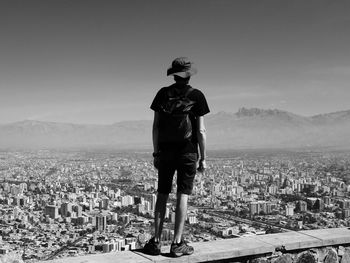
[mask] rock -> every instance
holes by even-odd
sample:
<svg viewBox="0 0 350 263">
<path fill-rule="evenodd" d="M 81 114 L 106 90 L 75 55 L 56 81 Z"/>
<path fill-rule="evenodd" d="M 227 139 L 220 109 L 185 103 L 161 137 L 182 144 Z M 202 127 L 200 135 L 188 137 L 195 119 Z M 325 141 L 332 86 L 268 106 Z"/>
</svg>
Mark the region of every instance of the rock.
<svg viewBox="0 0 350 263">
<path fill-rule="evenodd" d="M 350 261 L 350 252 L 348 251 L 346 251 L 342 257 L 341 261 L 339 262 L 344 263 L 349 263 Z"/>
<path fill-rule="evenodd" d="M 291 255 L 289 254 L 285 254 L 287 255 L 283 255 L 279 257 L 273 261 L 271 262 L 274 263 L 293 263 L 293 260 Z"/>
<path fill-rule="evenodd" d="M 251 260 L 250 259 L 249 263 L 269 263 L 269 261 L 267 259 L 263 258 L 256 258 Z"/>
<path fill-rule="evenodd" d="M 343 256 L 345 252 L 345 248 L 343 246 L 339 246 L 338 251 L 338 256 Z"/>
<path fill-rule="evenodd" d="M 324 248 L 319 248 L 317 249 L 318 261 L 320 262 L 324 262 L 324 260 L 327 254 L 329 249 L 331 248 L 329 246 L 328 248 L 322 247 Z"/>
<path fill-rule="evenodd" d="M 340 262 L 338 260 L 337 251 L 336 253 L 335 249 L 329 249 L 327 254 L 326 255 L 325 260 L 324 258 L 324 263 L 336 263 Z"/>
<path fill-rule="evenodd" d="M 317 263 L 317 261 L 313 254 L 314 253 L 312 253 L 308 251 L 307 251 L 305 252 L 304 252 L 298 255 L 296 262 L 297 263 Z"/>
</svg>

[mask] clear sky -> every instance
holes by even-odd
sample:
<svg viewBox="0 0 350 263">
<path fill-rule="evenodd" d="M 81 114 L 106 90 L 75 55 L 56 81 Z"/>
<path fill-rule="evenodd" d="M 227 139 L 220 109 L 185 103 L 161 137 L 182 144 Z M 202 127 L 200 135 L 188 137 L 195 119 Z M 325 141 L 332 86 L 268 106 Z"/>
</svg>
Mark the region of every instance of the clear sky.
<svg viewBox="0 0 350 263">
<path fill-rule="evenodd" d="M 220 111 L 235 112 L 241 107 L 277 108 L 306 116 L 323 113 L 350 109 L 350 1 L 300 0 L 234 0 L 193 0 L 189 1 L 145 0 L 106 1 L 102 0 L 41 0 L 5 0 L 0 2 L 0 124 L 30 119 L 61 122 L 106 124 L 126 120 L 151 119 L 153 115 L 149 107 L 155 94 L 160 87 L 171 84 L 173 80 L 166 76 L 166 71 L 174 57 L 187 56 L 193 60 L 199 72 L 193 77 L 191 83 L 194 87 L 202 90 L 207 97 L 212 114 Z"/>
</svg>

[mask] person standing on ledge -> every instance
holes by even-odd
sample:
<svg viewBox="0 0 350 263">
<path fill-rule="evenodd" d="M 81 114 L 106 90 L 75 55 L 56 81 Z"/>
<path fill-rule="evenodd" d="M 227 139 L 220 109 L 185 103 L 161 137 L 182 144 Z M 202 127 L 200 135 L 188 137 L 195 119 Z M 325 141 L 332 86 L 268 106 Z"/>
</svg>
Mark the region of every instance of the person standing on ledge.
<svg viewBox="0 0 350 263">
<path fill-rule="evenodd" d="M 209 108 L 205 97 L 200 90 L 192 88 L 189 84 L 191 76 L 197 73 L 197 70 L 193 67 L 193 63 L 186 57 L 179 57 L 174 60 L 171 66 L 167 71 L 167 76 L 173 76 L 175 83 L 167 87 L 161 88 L 156 95 L 150 107 L 154 112 L 153 130 L 152 128 L 154 166 L 158 171 L 158 190 L 155 211 L 155 235 L 148 241 L 144 247 L 144 252 L 153 255 L 159 255 L 161 251 L 161 237 L 165 215 L 168 196 L 172 189 L 173 176 L 177 171 L 177 197 L 174 235 L 174 239 L 171 245 L 170 252 L 171 256 L 176 257 L 193 254 L 194 249 L 185 242 L 182 236 L 187 212 L 187 205 L 189 196 L 192 192 L 196 170 L 203 172 L 206 168 L 206 133 L 203 116 L 209 112 Z"/>
</svg>

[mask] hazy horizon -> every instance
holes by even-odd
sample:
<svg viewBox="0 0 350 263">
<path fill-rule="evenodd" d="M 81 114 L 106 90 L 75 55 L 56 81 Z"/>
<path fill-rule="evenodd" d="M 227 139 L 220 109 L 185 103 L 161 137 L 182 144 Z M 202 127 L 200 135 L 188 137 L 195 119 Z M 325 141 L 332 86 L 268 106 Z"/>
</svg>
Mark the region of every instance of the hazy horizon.
<svg viewBox="0 0 350 263">
<path fill-rule="evenodd" d="M 0 124 L 26 120 L 32 120 L 84 124 L 109 124 L 127 120 L 151 120 L 154 113 L 148 108 L 158 89 L 172 83 L 172 79 L 166 76 L 166 70 L 176 56 L 187 56 L 194 61 L 199 73 L 190 80 L 193 86 L 203 91 L 207 98 L 212 113 L 224 112 L 236 112 L 239 107 L 270 109 L 274 108 L 306 116 L 345 110 L 349 110 L 350 92 L 349 86 L 350 80 L 350 2 L 318 0 L 302 1 L 273 0 L 269 1 L 218 1 L 200 0 L 171 2 L 167 0 L 146 2 L 137 0 L 125 1 L 44 1 L 35 0 L 31 1 L 1 1 L 0 6 L 0 33 L 2 37 L 0 44 Z"/>
<path fill-rule="evenodd" d="M 5 123 L 0 123 L 0 125 L 5 125 L 22 122 L 30 121 L 59 123 L 66 124 L 88 125 L 110 125 L 123 122 L 135 122 L 140 121 L 138 122 L 148 121 L 152 121 L 151 117 L 148 119 L 122 120 L 114 122 L 108 123 L 90 123 L 72 122 L 52 121 L 41 120 L 31 119 L 26 119 Z M 234 112 L 222 111 L 216 112 L 212 112 L 208 113 L 207 117 L 213 115 L 219 114 L 221 113 L 234 114 L 238 113 L 239 110 L 244 109 L 250 110 L 254 109 L 263 110 L 269 111 L 269 110 L 273 111 L 275 110 L 289 113 L 294 114 L 301 117 L 308 118 L 314 117 L 320 115 L 337 113 L 344 112 L 350 112 L 350 106 L 348 110 L 344 110 L 332 112 L 317 113 L 313 115 L 307 116 L 302 115 L 293 113 L 293 112 L 281 110 L 282 109 L 273 108 L 269 108 L 265 109 L 253 107 L 249 108 L 243 106 L 243 107 L 239 108 Z"/>
</svg>

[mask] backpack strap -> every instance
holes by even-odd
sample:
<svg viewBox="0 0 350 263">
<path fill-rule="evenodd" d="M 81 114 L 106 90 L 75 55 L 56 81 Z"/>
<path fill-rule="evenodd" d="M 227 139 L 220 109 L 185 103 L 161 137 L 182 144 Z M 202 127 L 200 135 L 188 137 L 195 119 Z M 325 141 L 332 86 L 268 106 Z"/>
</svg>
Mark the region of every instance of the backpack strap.
<svg viewBox="0 0 350 263">
<path fill-rule="evenodd" d="M 188 96 L 194 89 L 190 86 L 186 92 L 185 91 L 184 97 L 187 98 Z"/>
</svg>

